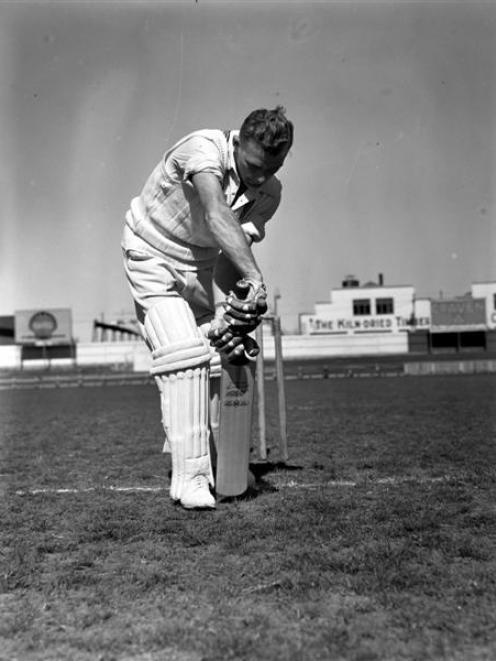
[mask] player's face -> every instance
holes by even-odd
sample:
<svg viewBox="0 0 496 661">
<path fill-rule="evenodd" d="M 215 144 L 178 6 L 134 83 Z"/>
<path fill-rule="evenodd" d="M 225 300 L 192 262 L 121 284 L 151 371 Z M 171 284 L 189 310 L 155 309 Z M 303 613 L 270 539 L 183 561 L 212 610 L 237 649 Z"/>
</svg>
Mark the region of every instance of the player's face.
<svg viewBox="0 0 496 661">
<path fill-rule="evenodd" d="M 280 154 L 272 155 L 268 153 L 255 141 L 250 139 L 245 141 L 240 141 L 239 139 L 234 142 L 235 147 L 234 152 L 237 170 L 241 180 L 248 188 L 256 188 L 260 186 L 279 170 L 283 164 L 288 151 L 285 148 Z"/>
</svg>

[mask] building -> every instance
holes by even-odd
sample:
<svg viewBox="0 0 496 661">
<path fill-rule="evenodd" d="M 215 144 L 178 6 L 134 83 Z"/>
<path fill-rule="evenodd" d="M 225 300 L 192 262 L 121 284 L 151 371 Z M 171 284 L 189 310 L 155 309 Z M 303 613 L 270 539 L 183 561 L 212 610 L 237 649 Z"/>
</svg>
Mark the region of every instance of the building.
<svg viewBox="0 0 496 661">
<path fill-rule="evenodd" d="M 496 351 L 496 282 L 474 283 L 469 293 L 455 298 L 418 298 L 412 285 L 385 285 L 381 273 L 377 282 L 368 282 L 363 285 L 353 276 L 347 276 L 340 287 L 331 290 L 329 301 L 316 303 L 314 313 L 299 314 L 299 330 L 302 335 L 321 336 L 335 339 L 336 354 L 346 355 L 355 354 L 420 353 L 476 351 Z"/>
<path fill-rule="evenodd" d="M 453 298 L 419 298 L 412 285 L 386 285 L 381 274 L 376 282 L 362 284 L 352 276 L 345 278 L 341 286 L 330 291 L 329 301 L 315 303 L 314 312 L 299 315 L 299 334 L 282 336 L 284 360 L 324 359 L 358 357 L 405 356 L 409 362 L 416 356 L 429 360 L 429 355 L 443 353 L 493 363 L 496 356 L 496 282 L 472 283 L 469 293 Z M 142 339 L 133 320 L 106 323 L 102 320 L 93 322 L 93 342 L 80 343 L 74 340 L 72 330 L 72 311 L 65 307 L 37 310 L 19 310 L 12 316 L 0 316 L 0 365 L 0 369 L 49 368 L 53 366 L 83 367 L 101 365 L 120 370 L 148 371 L 151 364 L 150 353 Z M 275 340 L 266 324 L 263 336 L 263 354 L 268 361 L 275 357 Z"/>
</svg>

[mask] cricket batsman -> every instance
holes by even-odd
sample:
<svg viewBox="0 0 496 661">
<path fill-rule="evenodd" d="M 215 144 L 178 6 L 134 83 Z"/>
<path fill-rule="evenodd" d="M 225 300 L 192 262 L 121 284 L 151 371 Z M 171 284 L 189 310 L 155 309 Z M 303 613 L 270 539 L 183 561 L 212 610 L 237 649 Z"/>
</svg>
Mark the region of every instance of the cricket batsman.
<svg viewBox="0 0 496 661">
<path fill-rule="evenodd" d="M 163 425 L 166 437 L 164 451 L 170 451 L 172 467 L 170 497 L 185 508 L 215 508 L 214 482 L 210 450 L 210 433 L 214 436 L 219 423 L 218 400 L 221 353 L 230 361 L 242 361 L 246 353 L 253 353 L 253 340 L 248 336 L 257 326 L 267 308 L 263 275 L 252 253 L 251 244 L 264 238 L 266 224 L 280 204 L 281 184 L 274 174 L 281 168 L 293 142 L 293 125 L 287 118 L 284 108 L 278 106 L 273 110 L 261 109 L 250 112 L 238 130 L 199 130 L 187 135 L 168 150 L 152 172 L 139 195 L 133 199 L 127 212 L 122 240 L 124 266 L 143 336 L 152 354 L 152 372 L 159 388 Z"/>
</svg>

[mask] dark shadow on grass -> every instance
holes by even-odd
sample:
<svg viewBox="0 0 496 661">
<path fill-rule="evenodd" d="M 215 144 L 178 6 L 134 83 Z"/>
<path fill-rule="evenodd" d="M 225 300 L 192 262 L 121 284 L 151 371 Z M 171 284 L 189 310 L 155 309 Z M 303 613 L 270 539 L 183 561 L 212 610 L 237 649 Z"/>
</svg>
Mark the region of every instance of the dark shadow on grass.
<svg viewBox="0 0 496 661">
<path fill-rule="evenodd" d="M 302 470 L 303 466 L 291 465 L 281 462 L 257 462 L 248 464 L 250 471 L 255 479 L 254 484 L 249 486 L 247 490 L 242 494 L 238 496 L 234 496 L 230 497 L 217 494 L 218 501 L 221 503 L 228 503 L 232 502 L 252 500 L 263 494 L 279 492 L 279 489 L 262 478 L 269 473 L 275 472 L 279 470 L 291 471 Z"/>
<path fill-rule="evenodd" d="M 219 503 L 230 503 L 240 501 L 245 501 L 252 500 L 263 494 L 278 492 L 279 489 L 262 478 L 266 475 L 280 470 L 289 471 L 298 471 L 303 470 L 303 466 L 287 464 L 281 461 L 277 462 L 263 461 L 249 463 L 249 469 L 255 479 L 255 483 L 249 487 L 245 492 L 237 496 L 223 496 L 216 493 L 216 497 Z M 168 478 L 171 479 L 172 471 L 168 470 Z"/>
<path fill-rule="evenodd" d="M 220 504 L 225 504 L 242 501 L 248 501 L 253 500 L 263 494 L 278 492 L 278 489 L 264 480 L 257 478 L 254 486 L 250 486 L 246 491 L 238 496 L 224 496 L 217 494 L 217 499 Z"/>
<path fill-rule="evenodd" d="M 263 461 L 254 463 L 250 463 L 249 467 L 254 476 L 257 483 L 266 475 L 280 470 L 289 471 L 298 471 L 303 469 L 303 466 L 289 464 L 281 461 L 277 462 Z"/>
</svg>

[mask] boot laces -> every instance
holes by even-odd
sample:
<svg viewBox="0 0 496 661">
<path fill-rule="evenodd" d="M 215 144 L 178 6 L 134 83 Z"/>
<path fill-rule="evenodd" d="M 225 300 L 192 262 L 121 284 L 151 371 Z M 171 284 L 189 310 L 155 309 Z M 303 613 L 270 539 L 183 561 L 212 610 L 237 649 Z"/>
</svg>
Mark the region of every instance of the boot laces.
<svg viewBox="0 0 496 661">
<path fill-rule="evenodd" d="M 198 475 L 193 478 L 192 482 L 193 484 L 195 489 L 201 489 L 208 488 L 208 482 L 206 476 L 202 475 Z"/>
</svg>

